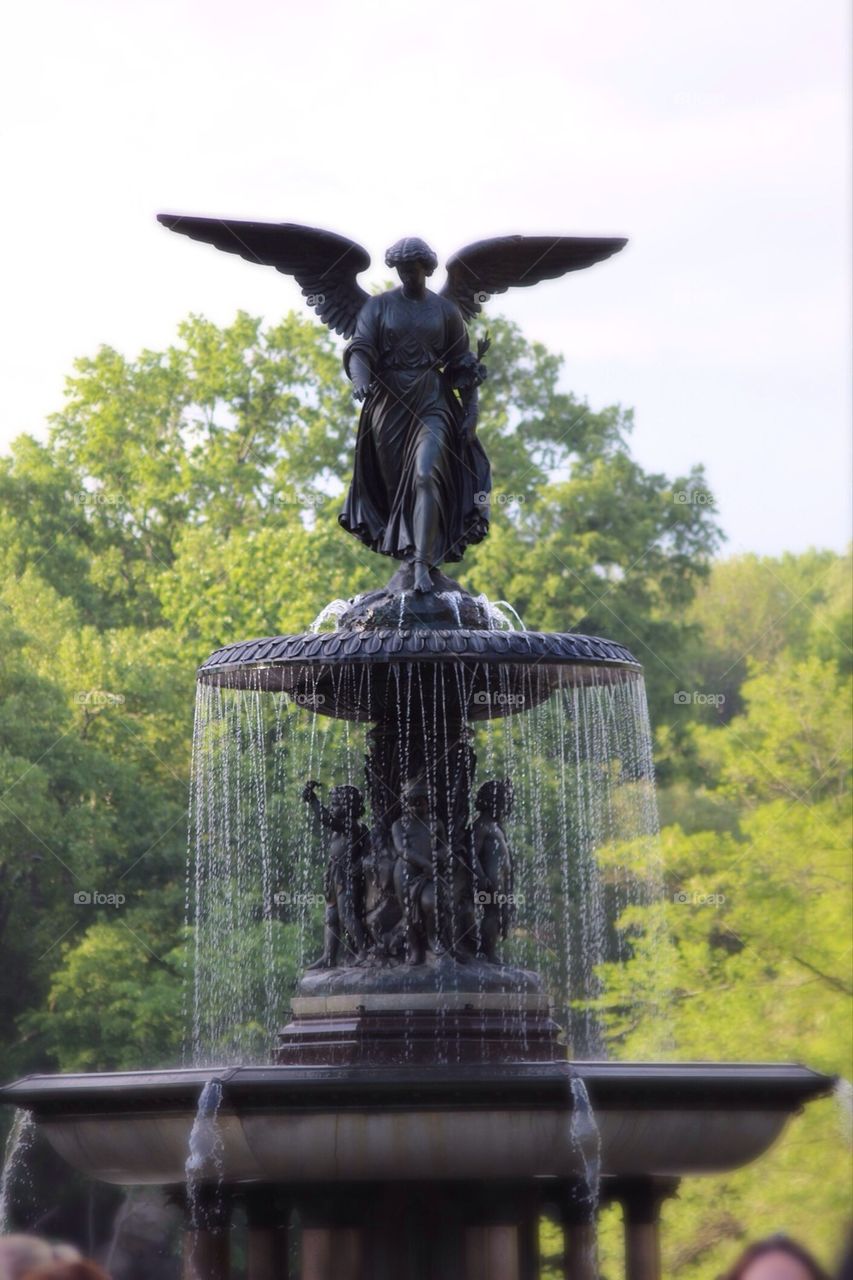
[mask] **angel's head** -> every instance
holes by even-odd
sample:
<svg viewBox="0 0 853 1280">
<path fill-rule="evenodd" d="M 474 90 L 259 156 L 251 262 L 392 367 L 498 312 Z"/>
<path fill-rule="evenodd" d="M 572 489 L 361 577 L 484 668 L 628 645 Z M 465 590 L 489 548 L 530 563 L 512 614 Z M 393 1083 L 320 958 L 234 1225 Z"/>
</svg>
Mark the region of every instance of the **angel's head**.
<svg viewBox="0 0 853 1280">
<path fill-rule="evenodd" d="M 386 265 L 397 269 L 398 274 L 404 286 L 423 288 L 426 278 L 434 272 L 438 264 L 437 256 L 425 241 L 417 237 L 407 237 L 398 241 L 387 250 L 385 257 Z"/>
</svg>

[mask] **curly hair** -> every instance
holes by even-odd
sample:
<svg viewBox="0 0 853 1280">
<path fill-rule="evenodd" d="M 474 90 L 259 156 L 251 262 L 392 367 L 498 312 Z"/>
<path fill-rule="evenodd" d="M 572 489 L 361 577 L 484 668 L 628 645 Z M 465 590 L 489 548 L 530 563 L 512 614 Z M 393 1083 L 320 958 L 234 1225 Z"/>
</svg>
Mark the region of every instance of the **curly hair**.
<svg viewBox="0 0 853 1280">
<path fill-rule="evenodd" d="M 329 793 L 330 803 L 339 803 L 356 818 L 363 814 L 365 806 L 361 791 L 357 787 L 345 784 L 332 787 Z"/>
<path fill-rule="evenodd" d="M 509 814 L 512 809 L 514 798 L 514 788 L 511 778 L 490 780 L 482 784 L 476 795 L 475 806 L 478 811 L 492 812 L 498 808 L 502 808 L 505 814 Z"/>
<path fill-rule="evenodd" d="M 425 241 L 417 237 L 407 237 L 398 241 L 388 249 L 385 255 L 385 264 L 389 267 L 396 267 L 403 262 L 420 261 L 423 265 L 428 275 L 432 274 L 438 265 L 438 259 L 436 254 Z"/>
</svg>

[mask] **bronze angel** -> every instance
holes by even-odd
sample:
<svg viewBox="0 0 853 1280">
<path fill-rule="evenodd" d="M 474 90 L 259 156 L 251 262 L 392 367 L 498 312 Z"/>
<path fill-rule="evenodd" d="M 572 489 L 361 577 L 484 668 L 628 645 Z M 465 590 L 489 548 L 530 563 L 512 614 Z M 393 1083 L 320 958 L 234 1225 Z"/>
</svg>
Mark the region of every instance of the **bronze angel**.
<svg viewBox="0 0 853 1280">
<path fill-rule="evenodd" d="M 372 550 L 411 564 L 415 590 L 431 589 L 431 571 L 443 562 L 461 560 L 465 549 L 488 533 L 491 480 L 488 458 L 476 436 L 477 388 L 487 374 L 481 360 L 488 344 L 481 341 L 477 353 L 471 352 L 466 326 L 488 298 L 511 287 L 527 287 L 597 263 L 623 249 L 626 239 L 511 235 L 477 242 L 454 254 L 446 264 L 447 281 L 437 294 L 425 286 L 439 262 L 433 250 L 420 238 L 402 238 L 385 253 L 385 265 L 397 269 L 401 287 L 371 296 L 356 281 L 371 263 L 367 250 L 341 235 L 296 224 L 237 221 L 160 214 L 159 221 L 171 229 L 295 277 L 307 301 L 329 328 L 349 340 L 344 353 L 344 368 L 352 382 L 354 399 L 363 402 L 356 442 L 353 477 L 339 523 Z"/>
</svg>

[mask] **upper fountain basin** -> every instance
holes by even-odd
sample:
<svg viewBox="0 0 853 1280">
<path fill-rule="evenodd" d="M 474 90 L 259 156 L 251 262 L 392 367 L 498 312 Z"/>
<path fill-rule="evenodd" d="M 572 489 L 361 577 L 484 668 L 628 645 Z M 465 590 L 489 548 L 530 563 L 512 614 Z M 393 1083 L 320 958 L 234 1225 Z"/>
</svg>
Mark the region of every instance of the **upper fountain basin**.
<svg viewBox="0 0 853 1280">
<path fill-rule="evenodd" d="M 408 590 L 403 569 L 382 589 L 339 604 L 336 629 L 235 642 L 218 649 L 198 668 L 199 682 L 288 693 L 315 711 L 347 719 L 372 720 L 382 717 L 384 707 L 398 704 L 401 666 L 416 664 L 422 673 L 441 667 L 435 679 L 439 698 L 452 700 L 467 720 L 493 719 L 527 709 L 548 698 L 555 688 L 606 680 L 621 672 L 640 673 L 641 666 L 626 647 L 612 641 L 584 635 L 505 629 L 494 626 L 495 610 L 484 597 L 473 597 L 451 579 L 435 573 L 436 590 L 421 594 Z"/>
</svg>

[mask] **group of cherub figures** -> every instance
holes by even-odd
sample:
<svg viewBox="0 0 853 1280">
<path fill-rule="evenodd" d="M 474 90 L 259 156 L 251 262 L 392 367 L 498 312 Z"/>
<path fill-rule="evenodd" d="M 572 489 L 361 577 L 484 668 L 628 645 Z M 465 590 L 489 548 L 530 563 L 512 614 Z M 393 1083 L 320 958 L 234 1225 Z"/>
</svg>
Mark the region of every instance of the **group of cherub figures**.
<svg viewBox="0 0 853 1280">
<path fill-rule="evenodd" d="M 511 779 L 486 781 L 478 790 L 474 804 L 478 815 L 459 841 L 449 840 L 445 823 L 435 813 L 428 784 L 422 779 L 412 779 L 403 787 L 399 815 L 384 836 L 370 831 L 362 820 L 365 808 L 362 792 L 351 784 L 332 787 L 325 806 L 315 791 L 319 784 L 311 779 L 304 786 L 301 798 L 310 805 L 315 832 L 325 838 L 328 855 L 323 889 L 326 902 L 323 954 L 311 968 L 400 962 L 420 966 L 429 956 L 451 956 L 463 964 L 477 957 L 496 964 L 498 942 L 508 934 L 514 910 L 513 861 L 503 826 L 513 810 L 513 789 Z"/>
</svg>

